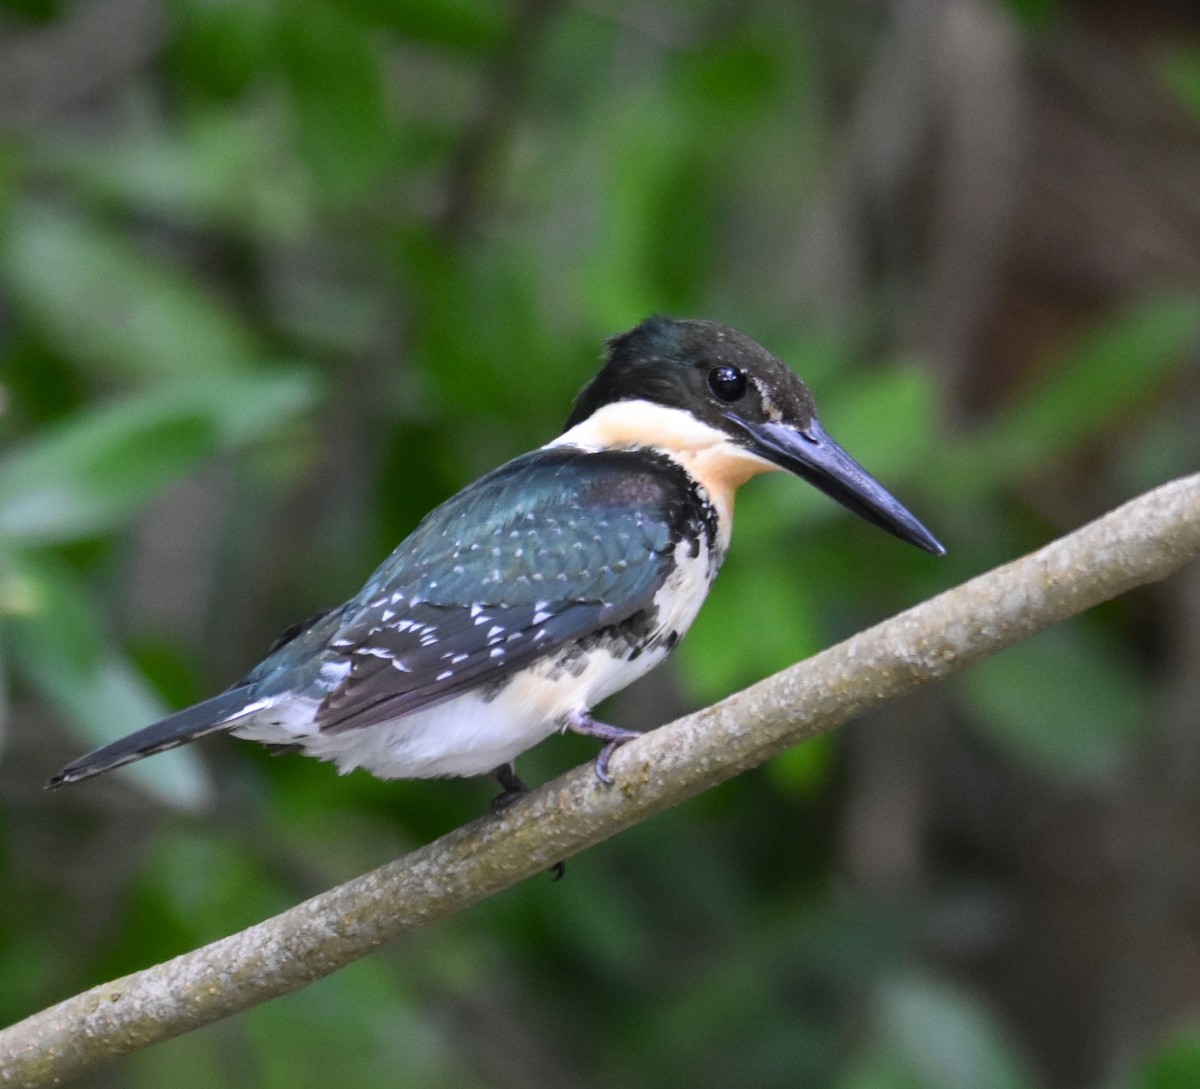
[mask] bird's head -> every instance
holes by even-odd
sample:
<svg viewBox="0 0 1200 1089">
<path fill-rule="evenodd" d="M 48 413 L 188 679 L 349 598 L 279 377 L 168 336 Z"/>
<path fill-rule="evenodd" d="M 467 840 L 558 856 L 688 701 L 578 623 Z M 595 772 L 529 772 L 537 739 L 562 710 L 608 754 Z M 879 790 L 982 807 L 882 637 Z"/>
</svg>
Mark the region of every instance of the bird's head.
<svg viewBox="0 0 1200 1089">
<path fill-rule="evenodd" d="M 900 538 L 939 556 L 946 551 L 927 529 L 822 429 L 809 388 L 791 369 L 758 344 L 733 329 L 713 322 L 653 317 L 609 341 L 606 364 L 578 396 L 560 441 L 596 448 L 645 447 L 660 449 L 682 461 L 719 501 L 750 476 L 780 467 L 801 477 L 860 516 Z"/>
</svg>

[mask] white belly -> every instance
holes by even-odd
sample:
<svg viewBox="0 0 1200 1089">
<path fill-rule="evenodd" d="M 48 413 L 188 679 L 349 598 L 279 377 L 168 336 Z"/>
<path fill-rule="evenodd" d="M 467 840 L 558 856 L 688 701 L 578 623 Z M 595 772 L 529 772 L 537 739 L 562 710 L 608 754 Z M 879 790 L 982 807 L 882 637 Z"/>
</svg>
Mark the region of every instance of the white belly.
<svg viewBox="0 0 1200 1089">
<path fill-rule="evenodd" d="M 514 675 L 505 686 L 489 696 L 485 687 L 387 722 L 341 732 L 317 732 L 314 722 L 316 701 L 293 699 L 269 709 L 231 731 L 237 737 L 272 744 L 300 745 L 307 755 L 334 762 L 343 774 L 360 767 L 383 779 L 481 775 L 501 766 L 561 728 L 567 715 L 586 710 L 633 682 L 661 662 L 694 620 L 716 570 L 702 545 L 694 558 L 683 544 L 676 551 L 677 568 L 656 596 L 656 635 L 649 649 L 630 659 L 599 646 L 574 663 L 564 664 L 557 654 Z M 665 644 L 657 641 L 672 632 Z"/>
<path fill-rule="evenodd" d="M 315 733 L 312 723 L 313 705 L 282 716 L 282 708 L 273 709 L 269 721 L 249 722 L 232 730 L 235 736 L 267 743 L 300 745 L 307 755 L 334 762 L 343 774 L 360 767 L 383 779 L 481 775 L 510 761 L 560 728 L 567 713 L 588 709 L 657 665 L 667 653 L 662 647 L 628 662 L 618 661 L 601 649 L 593 654 L 578 677 L 556 667 L 552 660 L 517 674 L 488 701 L 479 689 L 391 721 L 339 733 Z"/>
</svg>

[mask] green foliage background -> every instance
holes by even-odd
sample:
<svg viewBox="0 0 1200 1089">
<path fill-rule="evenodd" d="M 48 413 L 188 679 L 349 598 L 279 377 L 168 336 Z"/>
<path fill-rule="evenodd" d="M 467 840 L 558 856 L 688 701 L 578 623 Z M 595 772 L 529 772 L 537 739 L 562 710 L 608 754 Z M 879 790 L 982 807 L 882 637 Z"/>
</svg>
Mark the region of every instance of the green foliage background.
<svg viewBox="0 0 1200 1089">
<path fill-rule="evenodd" d="M 16 0 L 0 5 L 0 588 L 0 1022 L 242 927 L 484 812 L 492 783 L 384 783 L 219 738 L 52 796 L 40 784 L 69 757 L 230 683 L 292 622 L 347 596 L 425 511 L 484 470 L 553 436 L 608 337 L 653 312 L 721 319 L 760 339 L 810 381 L 827 427 L 951 546 L 939 564 L 873 531 L 792 479 L 761 479 L 745 489 L 729 564 L 676 661 L 605 709 L 621 724 L 648 727 L 728 693 L 912 602 L 1026 550 L 1196 463 L 1195 202 L 1161 213 L 1153 186 L 1087 228 L 1110 239 L 1121 273 L 1104 282 L 1069 245 L 1057 280 L 1028 257 L 1029 207 L 1052 219 L 1057 189 L 1023 185 L 1058 168 L 1033 156 L 1013 172 L 1003 246 L 980 247 L 968 264 L 982 279 L 932 290 L 948 209 L 928 194 L 956 189 L 939 120 L 957 107 L 944 83 L 878 89 L 894 71 L 925 72 L 900 4 L 559 4 L 543 0 L 245 0 L 240 3 Z M 988 662 L 958 683 L 811 744 L 571 862 L 565 882 L 534 881 L 289 998 L 127 1059 L 86 1082 L 96 1086 L 802 1086 L 871 1089 L 1195 1085 L 1200 1077 L 1195 964 L 1194 787 L 1195 578 L 1181 590 L 1138 594 Z M 1085 7 L 1043 2 L 967 6 L 1028 65 L 1011 78 L 1033 99 L 1075 44 L 1105 40 Z M 1166 154 L 1197 157 L 1200 47 L 1162 46 L 1150 5 L 1136 58 Z M 1149 269 L 1121 249 L 1122 223 L 1157 215 L 1185 241 Z M 591 755 L 592 745 L 553 739 L 521 761 L 535 783 Z M 1076 123 L 1132 155 L 1140 145 L 1104 114 L 1076 105 Z M 945 352 L 939 306 L 970 300 L 971 333 Z M 894 192 L 877 182 L 890 138 L 910 159 Z M 1039 112 L 1028 110 L 1016 135 L 1035 144 Z M 930 29 L 959 16 L 931 2 Z"/>
</svg>

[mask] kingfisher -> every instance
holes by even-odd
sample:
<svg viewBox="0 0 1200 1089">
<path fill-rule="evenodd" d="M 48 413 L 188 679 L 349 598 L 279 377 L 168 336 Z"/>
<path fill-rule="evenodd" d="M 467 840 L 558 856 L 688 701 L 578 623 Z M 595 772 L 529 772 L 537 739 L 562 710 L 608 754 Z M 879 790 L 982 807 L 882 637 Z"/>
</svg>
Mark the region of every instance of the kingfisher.
<svg viewBox="0 0 1200 1089">
<path fill-rule="evenodd" d="M 735 490 L 760 472 L 786 469 L 875 525 L 937 556 L 946 551 L 930 532 L 826 433 L 818 420 L 810 390 L 786 365 L 749 337 L 719 323 L 654 316 L 608 342 L 604 366 L 579 394 L 561 435 L 483 476 L 428 514 L 348 602 L 289 630 L 246 677 L 225 691 L 73 761 L 50 780 L 50 788 L 73 783 L 218 731 L 332 761 L 343 774 L 360 767 L 383 779 L 493 775 L 503 787 L 498 809 L 526 791 L 513 763 L 518 755 L 555 732 L 569 730 L 601 741 L 594 774 L 609 785 L 612 752 L 639 734 L 592 718 L 591 708 L 660 664 L 692 624 L 730 546 Z"/>
</svg>

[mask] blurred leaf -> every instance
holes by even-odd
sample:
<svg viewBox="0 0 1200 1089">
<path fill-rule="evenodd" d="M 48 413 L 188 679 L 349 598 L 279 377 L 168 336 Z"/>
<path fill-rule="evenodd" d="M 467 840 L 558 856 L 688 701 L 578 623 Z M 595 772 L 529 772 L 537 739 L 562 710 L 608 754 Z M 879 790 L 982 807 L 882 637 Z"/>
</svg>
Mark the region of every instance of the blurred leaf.
<svg viewBox="0 0 1200 1089">
<path fill-rule="evenodd" d="M 138 213 L 150 212 L 194 227 L 232 228 L 269 241 L 295 241 L 313 228 L 308 184 L 298 163 L 275 141 L 269 120 L 256 115 L 204 113 L 185 125 L 142 131 L 120 140 L 108 137 L 100 143 L 71 143 L 42 150 L 38 156 L 38 167 L 63 173 L 86 192 L 116 201 Z"/>
<path fill-rule="evenodd" d="M 1129 1089 L 1189 1089 L 1200 1084 L 1200 1029 L 1190 1028 L 1175 1033 L 1146 1059 L 1129 1082 Z"/>
<path fill-rule="evenodd" d="M 1108 427 L 1122 427 L 1122 418 L 1153 397 L 1167 377 L 1178 371 L 1200 340 L 1200 303 L 1190 297 L 1154 298 L 1134 307 L 1096 327 L 1023 399 L 956 456 L 945 460 L 942 483 L 959 495 L 989 490 L 1026 474 Z"/>
<path fill-rule="evenodd" d="M 208 420 L 189 416 L 165 419 L 139 412 L 109 410 L 75 419 L 0 462 L 0 535 L 13 540 L 59 541 L 72 539 L 113 529 L 163 488 L 190 471 L 212 447 L 215 436 Z"/>
<path fill-rule="evenodd" d="M 787 556 L 772 558 L 760 554 L 753 562 L 731 561 L 677 653 L 689 692 L 700 705 L 707 704 L 819 650 L 822 637 L 811 599 L 804 591 L 803 569 L 797 569 Z"/>
<path fill-rule="evenodd" d="M 6 741 L 9 702 L 7 681 L 8 677 L 7 654 L 5 643 L 5 630 L 2 622 L 0 622 L 0 761 L 3 757 Z M 0 601 L 0 617 L 3 613 L 3 603 Z"/>
<path fill-rule="evenodd" d="M 19 301 L 64 356 L 84 365 L 101 367 L 103 373 L 133 378 L 187 377 L 248 367 L 260 356 L 250 332 L 198 284 L 174 268 L 146 257 L 118 236 L 73 212 L 26 204 L 11 213 L 0 249 L 0 267 Z"/>
<path fill-rule="evenodd" d="M 333 0 L 334 6 L 352 14 L 367 24 L 393 31 L 399 36 L 426 45 L 449 48 L 472 53 L 489 51 L 499 45 L 512 14 L 511 7 L 497 0 Z"/>
<path fill-rule="evenodd" d="M 170 71 L 176 77 L 187 81 L 190 87 L 216 99 L 229 99 L 241 93 L 271 67 L 270 6 L 258 0 L 240 0 L 236 3 L 212 3 L 207 0 L 172 0 L 169 6 L 175 31 L 169 46 Z"/>
<path fill-rule="evenodd" d="M 924 466 L 927 453 L 937 439 L 938 401 L 935 381 L 929 369 L 905 362 L 900 362 L 849 378 L 840 379 L 822 400 L 821 419 L 837 440 L 871 471 L 901 477 L 913 474 Z"/>
<path fill-rule="evenodd" d="M 404 994 L 403 975 L 379 958 L 366 958 L 279 1001 L 261 1004 L 246 1014 L 245 1027 L 257 1058 L 256 1069 L 263 1071 L 262 1089 L 324 1089 L 331 1085 L 371 1087 L 395 1084 L 397 1071 L 403 1071 L 403 1084 L 430 1089 L 482 1089 L 482 1084 L 459 1054 L 453 1034 L 430 1013 L 428 997 L 415 998 Z"/>
<path fill-rule="evenodd" d="M 600 152 L 606 167 L 589 181 L 596 189 L 596 221 L 603 243 L 594 245 L 586 255 L 579 304 L 597 328 L 615 330 L 630 327 L 660 307 L 652 275 L 657 263 L 649 251 L 650 239 L 662 237 L 656 217 L 662 214 L 663 196 L 676 182 L 685 166 L 681 159 L 689 153 L 673 102 L 658 97 L 636 96 L 630 91 L 623 102 L 613 102 L 605 129 L 596 134 Z M 688 240 L 684 239 L 671 248 L 678 260 Z"/>
<path fill-rule="evenodd" d="M 717 257 L 723 192 L 713 171 L 706 169 L 705 149 L 696 148 L 676 155 L 664 163 L 657 187 L 644 193 L 644 217 L 639 241 L 641 249 L 639 263 L 644 271 L 648 296 L 655 299 L 657 308 L 673 313 L 688 313 L 701 303 L 710 270 Z"/>
<path fill-rule="evenodd" d="M 185 1033 L 156 1046 L 139 1051 L 130 1056 L 124 1072 L 128 1089 L 159 1089 L 168 1084 L 174 1089 L 209 1089 L 235 1084 L 228 1079 L 229 1050 L 223 1037 L 232 1036 L 237 1040 L 240 1036 L 240 1026 L 226 1023 L 207 1033 Z"/>
<path fill-rule="evenodd" d="M 289 892 L 235 842 L 211 836 L 207 831 L 175 826 L 160 839 L 143 877 L 147 894 L 159 901 L 155 909 L 164 911 L 188 941 L 201 944 L 289 908 Z M 170 949 L 162 949 L 163 956 L 171 955 Z"/>
<path fill-rule="evenodd" d="M 1143 732 L 1150 710 L 1150 693 L 1123 648 L 1112 643 L 1081 619 L 1020 643 L 974 667 L 961 678 L 962 691 L 977 728 L 1009 754 L 1039 770 L 1069 780 L 1090 780 L 1113 771 Z"/>
<path fill-rule="evenodd" d="M 194 470 L 203 459 L 220 449 L 256 438 L 308 407 L 314 396 L 313 384 L 300 372 L 274 374 L 236 375 L 156 389 L 135 399 L 74 416 L 0 460 L 0 536 L 15 540 L 52 542 L 92 535 L 116 528 L 166 487 Z"/>
<path fill-rule="evenodd" d="M 61 957 L 61 934 L 37 926 L 40 905 L 31 896 L 18 909 L 25 918 L 18 917 L 17 927 L 7 933 L 0 928 L 0 976 L 6 983 L 0 994 L 0 1018 L 7 1026 L 29 1015 L 29 1007 L 20 1000 L 25 996 L 50 993 L 49 985 L 53 977 L 52 965 Z M 11 934 L 16 940 L 2 940 Z"/>
<path fill-rule="evenodd" d="M 536 282 L 516 252 L 504 247 L 479 254 L 470 262 L 457 261 L 442 239 L 429 232 L 412 232 L 406 240 L 405 254 L 419 303 L 414 325 L 422 368 L 441 397 L 449 420 L 470 421 L 470 452 L 486 454 L 481 469 L 514 452 L 513 439 L 521 446 L 544 440 L 547 429 L 559 426 L 578 387 L 577 376 L 568 365 L 579 357 L 552 324 L 548 329 L 540 311 Z M 495 437 L 505 438 L 506 444 L 489 450 L 486 444 Z M 477 427 L 481 419 L 493 421 L 484 432 Z M 532 386 L 521 378 L 537 375 Z"/>
<path fill-rule="evenodd" d="M 43 557 L 24 556 L 18 561 L 22 575 L 34 589 L 37 604 L 31 613 L 7 621 L 12 660 L 23 676 L 79 729 L 85 742 L 94 746 L 104 744 L 163 717 L 168 710 L 119 650 L 110 635 L 102 629 L 84 584 L 64 565 Z M 191 810 L 203 807 L 209 799 L 210 789 L 206 774 L 195 754 L 181 748 L 156 756 L 152 767 L 135 763 L 121 771 L 135 778 L 144 789 L 172 807 Z"/>
<path fill-rule="evenodd" d="M 336 203 L 352 202 L 365 196 L 380 178 L 393 146 L 379 54 L 358 22 L 322 0 L 290 0 L 276 8 L 280 54 L 290 89 L 298 145 L 324 194 Z"/>
<path fill-rule="evenodd" d="M 43 22 L 48 22 L 58 17 L 62 5 L 61 0 L 3 0 L 0 7 L 9 11 L 21 18 Z"/>
<path fill-rule="evenodd" d="M 744 22 L 739 29 L 744 33 L 740 38 L 732 36 L 723 39 L 720 48 L 688 53 L 683 58 L 687 63 L 683 74 L 684 86 L 690 96 L 708 108 L 704 116 L 728 116 L 742 126 L 759 111 L 770 108 L 776 103 L 787 67 L 785 56 L 760 34 L 746 37 L 751 27 Z"/>
<path fill-rule="evenodd" d="M 870 1053 L 842 1083 L 843 1089 L 1029 1089 L 1035 1084 L 988 1012 L 967 994 L 926 978 L 911 977 L 886 984 L 880 989 L 878 1021 Z"/>
<path fill-rule="evenodd" d="M 1163 58 L 1161 73 L 1163 81 L 1194 120 L 1200 121 L 1200 49 L 1192 48 L 1174 48 Z"/>
<path fill-rule="evenodd" d="M 315 373 L 300 368 L 227 375 L 202 375 L 195 380 L 157 391 L 164 405 L 175 402 L 175 412 L 203 414 L 217 429 L 218 442 L 222 448 L 233 448 L 263 436 L 312 408 L 321 394 L 321 386 Z"/>
<path fill-rule="evenodd" d="M 1061 0 L 1004 0 L 1006 6 L 1028 27 L 1035 31 L 1045 29 L 1052 25 L 1061 12 Z"/>
<path fill-rule="evenodd" d="M 37 609 L 38 599 L 36 588 L 20 568 L 15 556 L 5 548 L 0 548 L 0 620 L 5 614 L 26 615 Z"/>
<path fill-rule="evenodd" d="M 789 794 L 810 796 L 825 786 L 834 768 L 835 742 L 833 733 L 826 733 L 808 739 L 786 751 L 766 765 L 766 770 L 772 782 Z"/>
</svg>

